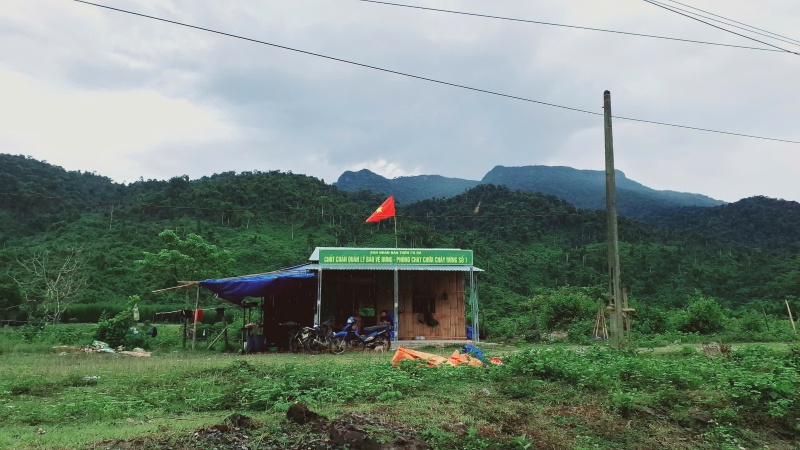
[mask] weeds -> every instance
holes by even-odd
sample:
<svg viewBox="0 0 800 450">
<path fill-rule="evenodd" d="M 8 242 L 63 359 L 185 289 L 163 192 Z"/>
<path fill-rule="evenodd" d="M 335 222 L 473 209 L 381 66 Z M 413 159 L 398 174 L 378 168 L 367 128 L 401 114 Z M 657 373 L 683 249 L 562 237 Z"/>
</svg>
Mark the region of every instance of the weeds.
<svg viewBox="0 0 800 450">
<path fill-rule="evenodd" d="M 161 423 L 179 418 L 224 417 L 235 411 L 262 418 L 266 429 L 280 429 L 287 408 L 298 400 L 331 417 L 349 410 L 367 410 L 392 417 L 419 431 L 434 449 L 601 448 L 626 445 L 638 448 L 678 447 L 690 439 L 693 447 L 723 448 L 763 446 L 780 439 L 793 443 L 789 430 L 796 430 L 800 419 L 800 405 L 794 394 L 800 386 L 796 353 L 749 346 L 732 352 L 730 357 L 707 358 L 694 351 L 691 356 L 640 354 L 592 348 L 543 348 L 523 350 L 506 356 L 504 366 L 423 368 L 411 363 L 393 367 L 387 355 L 300 356 L 284 355 L 209 357 L 202 354 L 169 353 L 141 359 L 79 354 L 60 357 L 36 355 L 0 355 L 0 447 L 11 445 L 10 435 L 29 427 L 45 429 L 79 427 L 91 422 L 108 436 L 118 432 L 118 423 Z M 74 437 L 72 443 L 59 442 L 60 447 L 75 447 L 83 438 Z M 633 424 L 633 429 L 614 428 L 618 422 Z M 296 435 L 285 435 L 284 442 L 299 442 Z"/>
</svg>

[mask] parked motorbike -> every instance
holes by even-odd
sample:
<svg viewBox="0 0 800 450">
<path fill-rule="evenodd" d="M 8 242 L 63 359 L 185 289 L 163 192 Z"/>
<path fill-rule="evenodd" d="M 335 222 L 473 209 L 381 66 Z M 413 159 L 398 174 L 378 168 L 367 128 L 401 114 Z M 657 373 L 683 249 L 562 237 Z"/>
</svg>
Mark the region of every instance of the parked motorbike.
<svg viewBox="0 0 800 450">
<path fill-rule="evenodd" d="M 332 321 L 331 319 L 313 327 L 304 327 L 299 330 L 298 335 L 298 340 L 306 351 L 311 352 L 315 352 L 329 349 L 333 338 Z"/>
<path fill-rule="evenodd" d="M 304 347 L 303 342 L 300 337 L 303 327 L 296 322 L 290 321 L 278 324 L 287 331 L 288 335 L 288 350 L 293 353 L 297 353 Z"/>
<path fill-rule="evenodd" d="M 393 325 L 379 325 L 363 328 L 357 333 L 352 329 L 355 322 L 354 317 L 349 317 L 343 331 L 334 334 L 330 343 L 330 349 L 333 354 L 342 354 L 348 347 L 357 347 L 373 349 L 381 347 L 386 351 L 390 350 L 391 346 L 390 332 L 394 329 Z"/>
</svg>

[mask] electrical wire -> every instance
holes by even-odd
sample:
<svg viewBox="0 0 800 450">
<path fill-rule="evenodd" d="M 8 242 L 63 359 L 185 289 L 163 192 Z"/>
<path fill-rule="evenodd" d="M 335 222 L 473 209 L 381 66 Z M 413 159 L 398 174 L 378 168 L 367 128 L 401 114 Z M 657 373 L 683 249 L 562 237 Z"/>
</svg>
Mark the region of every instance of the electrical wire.
<svg viewBox="0 0 800 450">
<path fill-rule="evenodd" d="M 430 82 L 474 91 L 557 108 L 595 115 L 603 115 L 602 113 L 561 105 L 546 102 L 463 85 L 384 68 L 304 50 L 255 39 L 189 24 L 130 11 L 90 2 L 83 0 L 73 0 L 73 1 L 150 19 L 230 37 L 273 47 L 353 65 L 421 80 Z"/>
<path fill-rule="evenodd" d="M 694 12 L 678 7 L 670 5 L 654 0 L 657 4 L 663 5 L 678 11 L 682 11 L 694 16 L 701 17 L 711 21 L 719 23 L 754 34 L 759 35 L 793 45 L 798 45 L 798 43 L 792 42 L 792 40 L 781 37 L 775 37 L 768 34 L 752 30 L 748 28 L 737 25 L 728 21 L 716 19 L 710 16 Z"/>
<path fill-rule="evenodd" d="M 139 13 L 81 0 L 72 0 L 76 2 L 107 9 L 127 14 L 199 30 L 260 44 L 308 55 L 370 69 L 444 85 L 521 101 L 598 116 L 602 117 L 603 113 L 522 97 L 435 79 L 353 61 L 277 44 L 189 24 Z M 693 130 L 741 137 L 796 144 L 800 144 L 800 141 L 754 135 L 697 127 L 619 116 L 612 116 L 618 119 Z"/>
<path fill-rule="evenodd" d="M 706 21 L 694 16 L 694 15 L 684 13 L 666 5 L 653 0 L 642 0 L 645 2 L 658 7 L 702 23 L 712 27 L 762 44 L 778 49 L 785 52 L 800 56 L 800 53 L 786 49 L 758 39 L 725 28 Z"/>
<path fill-rule="evenodd" d="M 792 43 L 800 44 L 800 40 L 794 39 L 790 37 L 779 34 L 738 21 L 698 8 L 692 6 L 675 0 L 665 0 L 667 1 L 684 6 L 688 8 L 702 12 L 710 15 L 716 17 L 756 30 L 761 31 L 780 38 L 786 39 L 794 42 Z"/>
<path fill-rule="evenodd" d="M 571 25 L 540 21 L 484 14 L 435 8 L 395 3 L 391 2 L 375 0 L 355 0 L 360 2 L 430 11 L 477 17 L 533 24 L 567 28 L 574 29 L 601 32 L 633 36 L 659 39 L 716 46 L 729 47 L 744 49 L 777 52 L 782 52 L 782 50 L 767 48 L 754 47 L 704 41 L 638 33 L 589 27 Z"/>
</svg>

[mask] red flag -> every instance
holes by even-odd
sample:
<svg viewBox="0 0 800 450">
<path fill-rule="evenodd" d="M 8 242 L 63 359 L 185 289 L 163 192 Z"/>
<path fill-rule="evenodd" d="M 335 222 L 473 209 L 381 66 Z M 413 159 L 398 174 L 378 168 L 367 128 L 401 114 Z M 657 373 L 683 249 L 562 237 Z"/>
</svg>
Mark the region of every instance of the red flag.
<svg viewBox="0 0 800 450">
<path fill-rule="evenodd" d="M 395 216 L 395 212 L 394 197 L 390 196 L 381 206 L 377 208 L 373 214 L 366 220 L 367 223 L 372 222 L 379 222 L 384 219 Z"/>
</svg>

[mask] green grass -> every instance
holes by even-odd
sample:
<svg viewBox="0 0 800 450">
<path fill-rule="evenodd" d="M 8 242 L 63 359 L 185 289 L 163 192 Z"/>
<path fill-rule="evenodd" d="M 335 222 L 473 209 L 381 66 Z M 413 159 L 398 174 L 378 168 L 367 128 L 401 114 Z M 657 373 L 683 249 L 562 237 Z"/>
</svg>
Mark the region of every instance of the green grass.
<svg viewBox="0 0 800 450">
<path fill-rule="evenodd" d="M 338 355 L 223 355 L 207 352 L 157 352 L 150 358 L 128 358 L 118 355 L 88 354 L 7 353 L 0 355 L 0 448 L 88 448 L 105 439 L 123 439 L 155 440 L 172 448 L 192 448 L 189 438 L 197 428 L 217 423 L 236 411 L 262 423 L 252 434 L 253 441 L 294 448 L 311 430 L 286 424 L 285 411 L 295 400 L 307 403 L 311 409 L 334 419 L 346 411 L 368 412 L 413 429 L 436 449 L 521 448 L 709 448 L 795 448 L 800 421 L 798 358 L 797 349 L 774 346 L 736 348 L 730 358 L 709 358 L 675 352 L 660 354 L 610 351 L 601 347 L 483 347 L 490 356 L 504 354 L 506 365 L 486 368 L 420 368 L 412 363 L 396 368 L 390 365 L 391 354 L 354 352 Z M 440 354 L 453 353 L 451 348 L 431 349 Z"/>
</svg>

